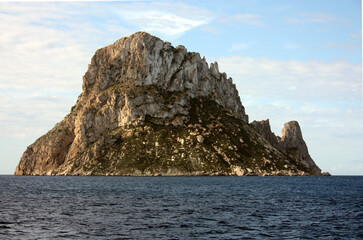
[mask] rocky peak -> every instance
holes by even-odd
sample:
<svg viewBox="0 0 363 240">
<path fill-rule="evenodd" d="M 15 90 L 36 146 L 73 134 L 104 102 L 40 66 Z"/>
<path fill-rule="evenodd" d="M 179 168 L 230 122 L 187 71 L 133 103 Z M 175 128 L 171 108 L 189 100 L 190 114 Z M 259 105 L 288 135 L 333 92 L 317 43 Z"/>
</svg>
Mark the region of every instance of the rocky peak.
<svg viewBox="0 0 363 240">
<path fill-rule="evenodd" d="M 130 36 L 122 38 L 107 47 L 97 50 L 83 79 L 83 89 L 87 99 L 95 101 L 102 101 L 102 99 L 97 99 L 98 95 L 103 95 L 103 92 L 112 87 L 125 87 L 131 90 L 138 86 L 156 86 L 161 90 L 168 92 L 183 92 L 185 98 L 193 98 L 203 96 L 207 96 L 230 111 L 233 115 L 248 123 L 248 118 L 242 105 L 236 87 L 231 78 L 227 78 L 226 73 L 220 73 L 218 67 L 218 63 L 211 64 L 209 68 L 205 58 L 201 59 L 199 53 L 192 52 L 188 52 L 186 48 L 180 45 L 175 48 L 168 42 L 165 42 L 156 37 L 144 32 L 138 32 Z M 140 114 L 130 111 L 130 116 L 124 117 L 124 124 L 131 123 L 136 119 L 133 117 Z M 129 98 L 129 104 L 132 104 L 132 98 Z M 127 97 L 129 93 L 127 90 L 124 95 Z M 154 116 L 152 111 L 147 113 Z"/>
<path fill-rule="evenodd" d="M 293 145 L 297 146 L 303 139 L 301 129 L 298 122 L 296 121 L 290 121 L 286 123 L 285 123 L 283 128 L 281 132 L 282 136 L 281 137 L 281 142 L 288 142 Z"/>
</svg>

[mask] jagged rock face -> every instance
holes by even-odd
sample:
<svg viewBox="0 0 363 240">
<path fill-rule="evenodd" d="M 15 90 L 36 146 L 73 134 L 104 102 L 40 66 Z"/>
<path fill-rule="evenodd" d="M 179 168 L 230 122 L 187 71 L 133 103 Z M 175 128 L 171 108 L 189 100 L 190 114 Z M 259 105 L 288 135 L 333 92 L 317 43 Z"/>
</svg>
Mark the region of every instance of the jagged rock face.
<svg viewBox="0 0 363 240">
<path fill-rule="evenodd" d="M 278 140 L 276 136 L 271 130 L 269 119 L 265 120 L 259 121 L 253 121 L 251 124 L 256 131 L 264 138 L 268 141 L 275 147 L 279 146 L 278 145 Z"/>
<path fill-rule="evenodd" d="M 141 32 L 122 38 L 111 45 L 97 50 L 83 78 L 83 91 L 67 116 L 51 130 L 26 149 L 15 171 L 15 175 L 129 175 L 153 175 L 157 174 L 172 175 L 229 174 L 300 175 L 311 171 L 293 158 L 284 155 L 252 129 L 248 124 L 248 118 L 231 78 L 227 78 L 226 74 L 219 72 L 217 62 L 210 65 L 196 53 L 189 53 L 183 46 L 173 47 L 168 43 L 146 33 Z"/>
<path fill-rule="evenodd" d="M 302 135 L 301 129 L 297 121 L 292 121 L 285 123 L 282 132 L 282 137 L 276 136 L 271 130 L 269 119 L 265 120 L 259 121 L 254 121 L 250 124 L 257 132 L 274 146 L 274 147 L 298 160 L 307 167 L 311 169 L 315 174 L 321 174 L 321 170 L 317 166 L 309 154 L 308 149 Z"/>
<path fill-rule="evenodd" d="M 110 88 L 120 87 L 125 89 L 153 85 L 157 86 L 160 90 L 170 92 L 183 92 L 183 97 L 177 101 L 166 104 L 158 101 L 148 94 L 144 94 L 137 97 L 129 96 L 129 92 L 122 92 L 121 100 L 122 110 L 119 121 L 124 125 L 128 124 L 138 117 L 146 114 L 160 118 L 171 119 L 177 114 L 185 115 L 185 111 L 181 110 L 186 106 L 188 99 L 203 96 L 207 96 L 228 110 L 236 117 L 248 122 L 247 116 L 242 105 L 236 88 L 231 79 L 224 73 L 219 72 L 217 63 L 211 64 L 209 68 L 205 58 L 201 59 L 199 53 L 187 52 L 186 48 L 182 46 L 173 47 L 168 43 L 146 33 L 138 33 L 129 37 L 120 39 L 113 44 L 98 50 L 92 60 L 83 82 L 83 89 L 87 99 L 95 101 L 101 106 L 105 104 Z M 115 99 L 120 96 L 111 96 Z"/>
<path fill-rule="evenodd" d="M 310 168 L 311 168 L 317 173 L 321 173 L 321 170 L 317 166 L 309 154 L 307 146 L 303 138 L 302 134 L 301 129 L 297 121 L 292 121 L 285 123 L 281 133 L 282 133 L 282 137 L 279 141 L 279 149 L 280 149 L 291 155 L 295 158 L 300 160 L 304 164 Z"/>
</svg>

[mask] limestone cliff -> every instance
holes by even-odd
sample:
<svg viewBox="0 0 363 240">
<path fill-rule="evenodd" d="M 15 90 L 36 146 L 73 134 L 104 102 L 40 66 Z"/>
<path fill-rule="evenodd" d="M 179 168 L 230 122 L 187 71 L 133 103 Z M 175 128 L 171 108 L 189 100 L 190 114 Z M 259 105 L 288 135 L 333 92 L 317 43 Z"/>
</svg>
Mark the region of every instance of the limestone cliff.
<svg viewBox="0 0 363 240">
<path fill-rule="evenodd" d="M 198 53 L 188 52 L 184 46 L 173 47 L 171 44 L 144 32 L 139 32 L 127 37 L 121 38 L 113 44 L 97 50 L 83 78 L 83 91 L 67 116 L 51 130 L 28 147 L 24 153 L 15 171 L 15 175 L 241 175 L 292 175 L 319 174 L 295 156 L 307 156 L 302 153 L 287 154 L 279 149 L 270 140 L 263 137 L 248 125 L 248 119 L 235 86 L 225 73 L 220 73 L 216 62 L 209 65 Z M 287 149 L 294 149 L 293 145 L 285 143 Z M 286 139 L 293 135 L 290 130 L 286 135 Z"/>
</svg>

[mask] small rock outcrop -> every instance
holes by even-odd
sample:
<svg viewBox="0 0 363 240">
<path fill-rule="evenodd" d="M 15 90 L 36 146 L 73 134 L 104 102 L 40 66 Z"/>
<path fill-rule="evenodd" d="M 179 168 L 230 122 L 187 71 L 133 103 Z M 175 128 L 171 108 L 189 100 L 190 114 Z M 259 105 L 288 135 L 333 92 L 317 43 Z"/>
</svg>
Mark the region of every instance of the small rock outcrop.
<svg viewBox="0 0 363 240">
<path fill-rule="evenodd" d="M 307 146 L 303 138 L 301 130 L 299 125 L 297 121 L 291 121 L 286 123 L 285 123 L 281 133 L 282 133 L 282 137 L 278 142 L 278 149 L 279 149 L 291 155 L 295 158 L 299 160 L 308 167 L 312 169 L 315 173 L 320 174 L 321 170 L 315 163 L 309 154 Z"/>
<path fill-rule="evenodd" d="M 15 171 L 14 175 L 318 175 L 305 151 L 288 142 L 290 138 L 298 142 L 298 134 L 288 129 L 282 140 L 276 143 L 274 135 L 263 133 L 270 131 L 269 124 L 254 123 L 256 130 L 248 124 L 248 117 L 241 102 L 235 85 L 226 73 L 220 73 L 216 62 L 209 65 L 198 53 L 188 52 L 184 46 L 173 47 L 169 42 L 165 42 L 147 33 L 139 32 L 130 36 L 119 39 L 115 43 L 96 51 L 83 78 L 83 91 L 67 116 L 46 134 L 38 139 L 26 149 Z M 283 145 L 288 151 L 281 151 Z"/>
<path fill-rule="evenodd" d="M 303 138 L 302 134 L 301 129 L 297 121 L 292 121 L 285 123 L 281 133 L 282 133 L 282 137 L 276 136 L 271 130 L 269 119 L 265 120 L 259 121 L 254 121 L 250 124 L 257 132 L 274 146 L 274 147 L 298 160 L 307 167 L 311 169 L 311 171 L 318 175 L 321 174 L 321 170 L 315 163 L 309 154 L 307 146 Z"/>
</svg>

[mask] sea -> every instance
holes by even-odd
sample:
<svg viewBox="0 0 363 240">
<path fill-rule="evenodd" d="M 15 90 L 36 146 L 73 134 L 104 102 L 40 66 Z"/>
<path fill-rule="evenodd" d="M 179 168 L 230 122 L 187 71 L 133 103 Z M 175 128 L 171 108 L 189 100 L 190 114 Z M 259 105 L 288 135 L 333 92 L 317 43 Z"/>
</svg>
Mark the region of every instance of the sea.
<svg viewBox="0 0 363 240">
<path fill-rule="evenodd" d="M 363 239 L 363 176 L 305 177 L 151 177 L 103 177 L 89 176 L 85 177 L 55 176 L 9 176 L 0 176 L 0 239 L 167 239 Z"/>
</svg>

